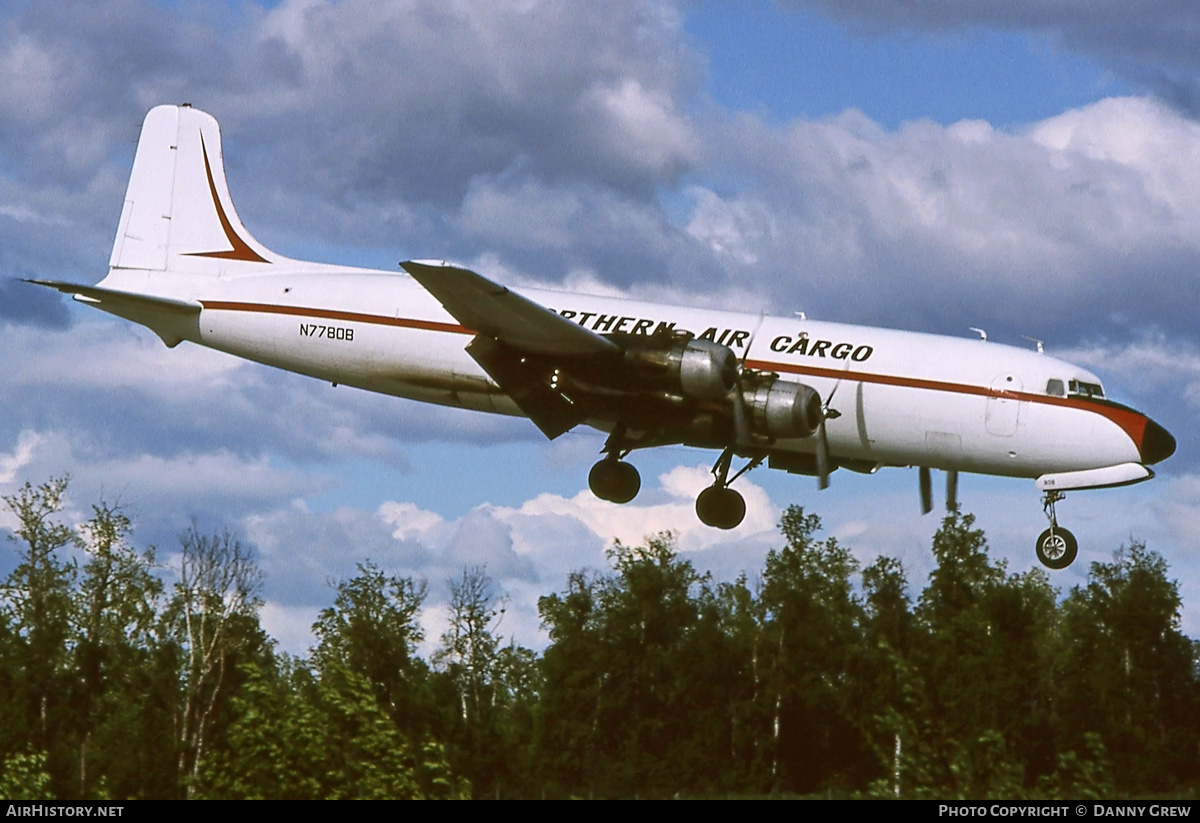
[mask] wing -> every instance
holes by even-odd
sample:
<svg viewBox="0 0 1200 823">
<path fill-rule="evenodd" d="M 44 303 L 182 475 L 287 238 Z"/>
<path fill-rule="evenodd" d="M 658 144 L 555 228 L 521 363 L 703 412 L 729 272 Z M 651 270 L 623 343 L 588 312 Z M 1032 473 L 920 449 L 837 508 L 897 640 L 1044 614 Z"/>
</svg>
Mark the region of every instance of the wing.
<svg viewBox="0 0 1200 823">
<path fill-rule="evenodd" d="M 514 349 L 537 354 L 566 356 L 589 355 L 612 355 L 620 352 L 620 348 L 609 340 L 573 322 L 518 294 L 471 271 L 444 263 L 427 261 L 409 261 L 400 265 L 440 302 L 464 326 Z"/>
<path fill-rule="evenodd" d="M 625 448 L 678 443 L 722 447 L 734 441 L 747 450 L 769 445 L 778 438 L 807 437 L 815 432 L 821 409 L 818 395 L 807 386 L 779 380 L 778 374 L 743 369 L 729 347 L 662 323 L 652 332 L 611 332 L 599 335 L 514 292 L 475 273 L 443 263 L 408 262 L 401 265 L 463 325 L 477 333 L 466 350 L 511 399 L 551 439 L 586 420 L 609 422 Z"/>
<path fill-rule="evenodd" d="M 595 364 L 619 360 L 623 349 L 613 342 L 476 273 L 441 262 L 409 261 L 400 265 L 444 306 L 459 322 L 477 334 L 466 350 L 546 436 L 555 438 L 588 417 L 588 407 L 570 394 L 557 380 L 555 365 L 588 361 Z"/>
</svg>

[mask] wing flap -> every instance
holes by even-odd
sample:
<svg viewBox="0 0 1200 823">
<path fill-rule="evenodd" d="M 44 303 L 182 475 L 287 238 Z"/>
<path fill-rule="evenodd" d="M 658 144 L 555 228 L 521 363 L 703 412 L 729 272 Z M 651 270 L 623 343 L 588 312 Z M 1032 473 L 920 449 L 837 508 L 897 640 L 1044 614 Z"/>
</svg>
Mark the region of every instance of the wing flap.
<svg viewBox="0 0 1200 823">
<path fill-rule="evenodd" d="M 585 419 L 584 409 L 556 387 L 547 376 L 546 370 L 528 362 L 527 358 L 491 338 L 480 335 L 467 346 L 466 351 L 496 382 L 525 415 L 550 439 L 555 439 Z"/>
</svg>

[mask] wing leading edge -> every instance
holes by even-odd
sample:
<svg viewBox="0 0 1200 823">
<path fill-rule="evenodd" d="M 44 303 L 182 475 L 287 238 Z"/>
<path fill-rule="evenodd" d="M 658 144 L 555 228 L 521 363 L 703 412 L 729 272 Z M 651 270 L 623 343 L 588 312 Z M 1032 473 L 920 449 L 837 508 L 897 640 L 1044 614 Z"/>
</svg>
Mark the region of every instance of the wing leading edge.
<svg viewBox="0 0 1200 823">
<path fill-rule="evenodd" d="M 400 265 L 442 304 L 450 314 L 466 327 L 514 349 L 535 354 L 556 356 L 599 355 L 617 355 L 622 350 L 611 341 L 490 280 L 469 270 L 438 262 L 408 261 Z"/>
</svg>

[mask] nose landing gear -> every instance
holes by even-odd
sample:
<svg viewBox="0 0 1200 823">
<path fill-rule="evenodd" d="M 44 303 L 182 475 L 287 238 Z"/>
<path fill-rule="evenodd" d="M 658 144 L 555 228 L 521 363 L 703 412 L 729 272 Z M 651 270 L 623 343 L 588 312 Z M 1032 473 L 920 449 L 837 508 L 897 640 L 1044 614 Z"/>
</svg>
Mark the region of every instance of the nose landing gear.
<svg viewBox="0 0 1200 823">
<path fill-rule="evenodd" d="M 1076 558 L 1078 547 L 1076 537 L 1068 530 L 1057 525 L 1055 510 L 1055 504 L 1066 496 L 1062 492 L 1048 489 L 1044 496 L 1044 509 L 1051 525 L 1038 537 L 1035 548 L 1039 561 L 1048 568 L 1055 570 L 1067 568 Z"/>
</svg>

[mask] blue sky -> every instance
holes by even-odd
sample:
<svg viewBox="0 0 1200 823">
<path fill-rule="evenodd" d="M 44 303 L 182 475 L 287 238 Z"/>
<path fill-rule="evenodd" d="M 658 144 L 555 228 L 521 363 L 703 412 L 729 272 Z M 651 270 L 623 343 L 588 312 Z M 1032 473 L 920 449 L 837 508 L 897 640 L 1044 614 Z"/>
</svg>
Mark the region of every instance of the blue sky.
<svg viewBox="0 0 1200 823">
<path fill-rule="evenodd" d="M 0 340 L 0 493 L 69 472 L 74 520 L 100 495 L 129 505 L 139 546 L 154 543 L 168 562 L 177 535 L 195 516 L 204 527 L 227 526 L 257 546 L 266 575 L 264 620 L 289 651 L 304 652 L 315 613 L 332 599 L 328 585 L 369 557 L 388 570 L 430 580 L 429 634 L 436 639 L 447 580 L 468 564 L 484 564 L 511 601 L 503 631 L 522 643 L 540 645 L 536 596 L 563 588 L 568 570 L 605 565 L 604 547 L 670 527 L 698 565 L 724 577 L 759 568 L 786 505 L 803 503 L 866 564 L 881 550 L 900 555 L 915 585 L 928 573 L 935 516 L 918 516 L 915 471 L 891 469 L 871 478 L 838 471 L 831 489 L 818 495 L 814 481 L 760 469 L 747 476 L 748 523 L 730 534 L 700 527 L 691 506 L 715 454 L 675 447 L 637 456 L 645 491 L 623 509 L 592 500 L 585 479 L 603 439 L 584 430 L 548 444 L 528 422 L 438 409 L 315 382 L 184 345 L 168 352 L 151 334 L 16 281 L 31 276 L 94 282 L 102 278 L 142 116 L 155 103 L 191 101 L 222 121 L 228 178 L 240 215 L 258 239 L 285 255 L 391 269 L 403 258 L 455 258 L 504 283 L 611 291 L 645 299 L 783 312 L 962 336 L 974 325 L 1015 346 L 1037 336 L 1055 354 L 1099 372 L 1110 394 L 1150 413 L 1178 436 L 1180 448 L 1154 481 L 1132 489 L 1070 495 L 1059 515 L 1081 538 L 1081 561 L 1052 580 L 1066 590 L 1126 540 L 1143 539 L 1165 555 L 1191 603 L 1200 597 L 1193 547 L 1200 536 L 1200 456 L 1190 436 L 1200 401 L 1200 335 L 1193 320 L 1200 258 L 1200 42 L 1200 10 L 1145 8 L 1133 19 L 1117 0 L 992 3 L 928 0 L 901 17 L 887 4 L 850 0 L 739 3 L 630 0 L 601 4 L 522 0 L 497 3 L 353 0 L 204 5 L 133 0 L 5 5 L 0 16 Z M 1033 567 L 1032 539 L 1044 526 L 1039 497 L 1029 481 L 963 477 L 960 496 L 1014 571 Z M 1184 628 L 1200 631 L 1193 606 Z"/>
<path fill-rule="evenodd" d="M 890 129 L 908 120 L 926 118 L 942 124 L 981 118 L 999 127 L 1029 123 L 1107 96 L 1127 94 L 1132 90 L 1109 70 L 1083 56 L 1058 49 L 1046 34 L 1015 31 L 999 31 L 973 26 L 935 34 L 858 31 L 823 13 L 804 9 L 785 14 L 766 0 L 743 3 L 699 3 L 690 9 L 683 30 L 696 40 L 707 61 L 705 88 L 724 109 L 760 111 L 772 119 L 822 118 L 853 107 Z"/>
</svg>

